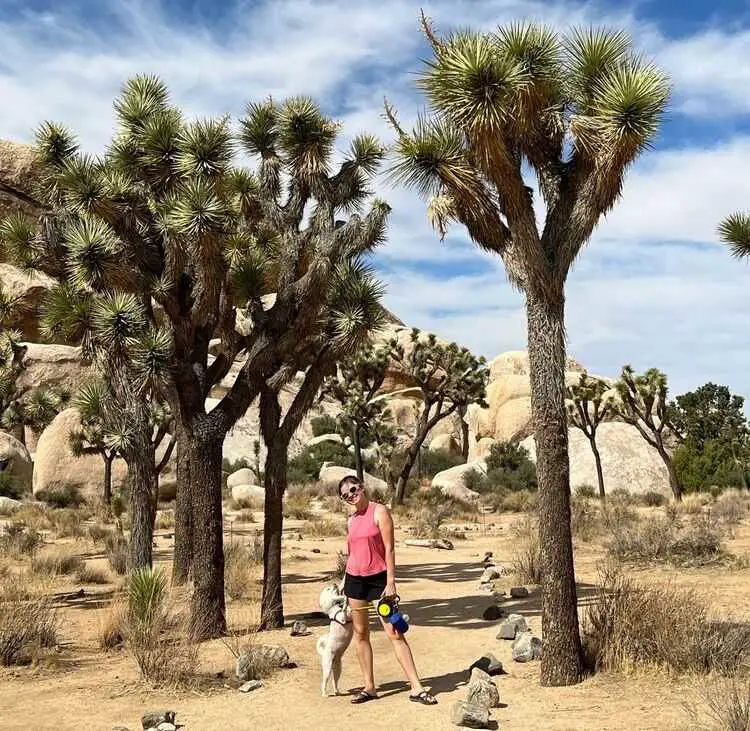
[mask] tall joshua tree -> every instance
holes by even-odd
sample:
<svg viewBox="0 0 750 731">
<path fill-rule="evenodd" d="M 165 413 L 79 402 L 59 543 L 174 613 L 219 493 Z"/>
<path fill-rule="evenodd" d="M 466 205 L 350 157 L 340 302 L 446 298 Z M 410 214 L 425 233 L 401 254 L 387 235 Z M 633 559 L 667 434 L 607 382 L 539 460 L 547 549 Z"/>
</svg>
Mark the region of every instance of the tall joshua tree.
<svg viewBox="0 0 750 731">
<path fill-rule="evenodd" d="M 523 23 L 504 26 L 491 33 L 463 31 L 439 38 L 423 15 L 423 27 L 433 53 L 418 82 L 432 111 L 410 131 L 403 130 L 389 104 L 385 109 L 398 136 L 393 178 L 429 197 L 428 214 L 442 236 L 451 220 L 462 223 L 477 246 L 501 256 L 511 283 L 525 294 L 533 413 L 539 484 L 544 652 L 541 670 L 542 685 L 563 685 L 577 683 L 583 675 L 570 525 L 569 476 L 565 398 L 565 282 L 571 266 L 602 215 L 612 208 L 620 195 L 625 171 L 654 138 L 669 96 L 669 83 L 661 71 L 635 54 L 627 34 L 596 29 L 574 30 L 564 37 L 544 26 Z M 536 216 L 533 191 L 524 175 L 534 174 L 547 212 L 541 227 Z"/>
<path fill-rule="evenodd" d="M 328 171 L 338 129 L 308 98 L 292 98 L 280 106 L 270 102 L 250 106 L 238 138 L 243 149 L 259 161 L 256 173 L 233 164 L 237 141 L 226 119 L 189 122 L 169 101 L 167 89 L 158 78 L 138 76 L 127 82 L 115 105 L 118 129 L 105 155 L 96 159 L 80 154 L 73 135 L 50 123 L 39 130 L 37 146 L 43 169 L 42 199 L 46 213 L 39 224 L 17 215 L 4 222 L 0 233 L 14 260 L 42 270 L 78 288 L 130 293 L 140 302 L 150 332 L 160 334 L 143 347 L 143 362 L 166 370 L 170 379 L 163 385 L 174 418 L 178 453 L 178 482 L 175 539 L 175 580 L 193 579 L 192 613 L 194 633 L 204 638 L 226 631 L 221 490 L 222 443 L 228 431 L 262 391 L 274 389 L 312 362 L 330 278 L 337 266 L 382 241 L 389 207 L 376 200 L 364 216 L 356 214 L 368 197 L 367 182 L 384 155 L 381 147 L 371 136 L 356 137 L 338 172 Z M 244 352 L 242 365 L 231 389 L 209 413 L 205 406 L 211 387 L 226 376 L 239 352 Z M 276 291 L 275 303 L 266 307 L 263 296 Z M 208 348 L 212 340 L 220 341 L 212 360 Z M 342 320 L 356 320 L 357 312 L 345 312 Z M 71 240 L 70 227 L 82 233 Z"/>
<path fill-rule="evenodd" d="M 569 423 L 582 431 L 589 441 L 594 456 L 598 482 L 599 496 L 602 501 L 606 499 L 603 473 L 600 454 L 596 442 L 596 432 L 599 425 L 613 414 L 614 410 L 611 401 L 605 398 L 605 394 L 610 388 L 606 381 L 596 378 L 590 378 L 585 372 L 581 374 L 578 383 L 567 386 L 568 412 Z"/>
</svg>

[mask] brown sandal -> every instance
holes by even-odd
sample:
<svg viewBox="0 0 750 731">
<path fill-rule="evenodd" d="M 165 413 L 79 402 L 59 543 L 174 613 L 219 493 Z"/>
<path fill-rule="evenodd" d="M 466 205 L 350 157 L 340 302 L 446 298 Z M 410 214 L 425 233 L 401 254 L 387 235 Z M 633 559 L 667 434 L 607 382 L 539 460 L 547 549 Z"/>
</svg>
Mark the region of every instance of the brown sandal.
<svg viewBox="0 0 750 731">
<path fill-rule="evenodd" d="M 424 705 L 433 705 L 437 704 L 437 700 L 432 694 L 425 690 L 424 690 L 415 695 L 409 695 L 409 700 L 415 702 L 420 703 Z"/>
</svg>

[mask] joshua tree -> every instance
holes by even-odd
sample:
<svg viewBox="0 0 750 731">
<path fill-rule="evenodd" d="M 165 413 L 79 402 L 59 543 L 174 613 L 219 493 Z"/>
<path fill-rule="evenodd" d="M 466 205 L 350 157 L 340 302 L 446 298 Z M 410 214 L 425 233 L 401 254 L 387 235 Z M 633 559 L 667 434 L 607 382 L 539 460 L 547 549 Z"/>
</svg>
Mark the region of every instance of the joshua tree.
<svg viewBox="0 0 750 731">
<path fill-rule="evenodd" d="M 343 419 L 351 429 L 357 475 L 359 479 L 363 479 L 364 471 L 361 448 L 362 434 L 373 432 L 377 423 L 384 419 L 387 404 L 383 395 L 379 393 L 384 381 L 391 356 L 395 345 L 394 341 L 375 347 L 368 342 L 339 364 L 336 375 L 326 379 L 323 394 L 331 396 L 341 405 Z"/>
<path fill-rule="evenodd" d="M 443 346 L 431 332 L 424 338 L 418 329 L 413 329 L 408 351 L 401 346 L 393 348 L 393 358 L 407 378 L 421 390 L 421 401 L 414 433 L 405 455 L 405 459 L 397 479 L 393 499 L 393 505 L 403 504 L 407 483 L 422 446 L 429 432 L 443 419 L 473 403 L 484 406 L 488 376 L 484 358 L 477 358 L 465 348 L 460 348 L 454 342 Z"/>
<path fill-rule="evenodd" d="M 592 29 L 574 30 L 564 37 L 544 26 L 512 23 L 491 33 L 463 31 L 439 39 L 423 15 L 423 26 L 433 54 L 418 82 L 432 110 L 409 133 L 402 128 L 388 103 L 385 109 L 398 136 L 393 178 L 430 198 L 427 214 L 443 237 L 450 221 L 462 223 L 477 246 L 501 256 L 511 283 L 525 294 L 533 413 L 539 487 L 544 653 L 541 671 L 542 685 L 566 685 L 578 682 L 583 675 L 571 533 L 564 374 L 566 353 L 564 308 L 566 279 L 572 264 L 602 215 L 612 208 L 620 195 L 625 171 L 654 138 L 669 96 L 669 84 L 661 71 L 635 54 L 626 33 Z M 541 229 L 534 205 L 534 192 L 524 175 L 534 173 L 546 211 Z"/>
<path fill-rule="evenodd" d="M 603 398 L 610 387 L 604 380 L 589 377 L 585 372 L 580 375 L 578 383 L 567 386 L 568 412 L 569 423 L 582 431 L 589 441 L 595 461 L 600 499 L 605 500 L 605 490 L 601 459 L 596 443 L 596 431 L 600 423 L 608 419 L 614 412 L 611 400 Z"/>
<path fill-rule="evenodd" d="M 671 490 L 676 501 L 681 501 L 682 491 L 671 455 L 668 450 L 666 441 L 670 435 L 678 435 L 671 419 L 671 411 L 667 402 L 667 376 L 655 368 L 650 368 L 642 375 L 636 375 L 631 366 L 627 365 L 623 367 L 620 381 L 616 384 L 619 400 L 615 407 L 620 418 L 627 423 L 634 425 L 646 442 L 656 450 L 667 468 Z"/>
</svg>

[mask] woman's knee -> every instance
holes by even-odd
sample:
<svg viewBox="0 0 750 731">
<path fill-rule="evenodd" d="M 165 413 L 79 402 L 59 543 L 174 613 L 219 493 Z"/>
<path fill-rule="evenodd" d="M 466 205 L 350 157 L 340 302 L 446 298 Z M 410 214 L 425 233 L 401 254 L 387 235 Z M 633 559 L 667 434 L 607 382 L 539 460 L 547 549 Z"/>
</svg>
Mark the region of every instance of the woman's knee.
<svg viewBox="0 0 750 731">
<path fill-rule="evenodd" d="M 360 626 L 354 625 L 354 639 L 358 642 L 368 642 L 370 637 L 370 631 L 369 626 L 365 624 L 366 625 Z"/>
</svg>

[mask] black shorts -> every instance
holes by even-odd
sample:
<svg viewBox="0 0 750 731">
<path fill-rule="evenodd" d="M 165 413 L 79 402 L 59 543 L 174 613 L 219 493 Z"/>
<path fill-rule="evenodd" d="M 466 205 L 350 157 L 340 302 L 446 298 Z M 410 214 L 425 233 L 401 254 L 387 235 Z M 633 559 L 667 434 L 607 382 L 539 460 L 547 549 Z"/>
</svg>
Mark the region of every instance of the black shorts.
<svg viewBox="0 0 750 731">
<path fill-rule="evenodd" d="M 379 600 L 382 595 L 387 583 L 387 572 L 386 571 L 369 576 L 361 576 L 345 574 L 344 590 L 344 595 L 349 598 L 371 602 Z"/>
</svg>

